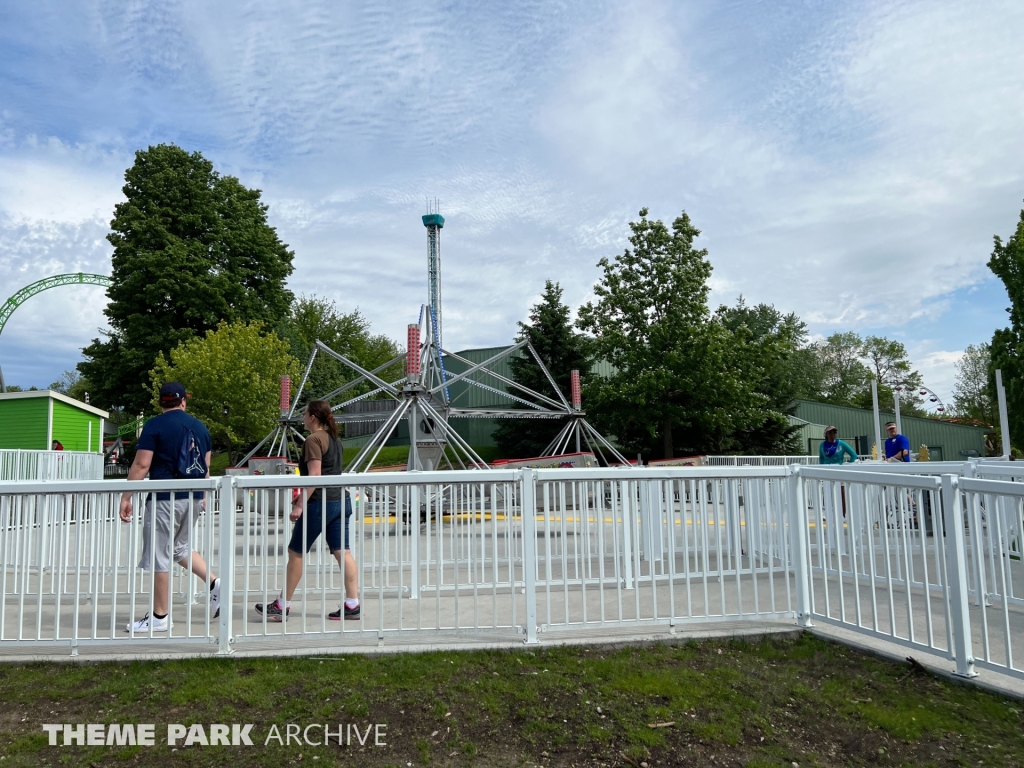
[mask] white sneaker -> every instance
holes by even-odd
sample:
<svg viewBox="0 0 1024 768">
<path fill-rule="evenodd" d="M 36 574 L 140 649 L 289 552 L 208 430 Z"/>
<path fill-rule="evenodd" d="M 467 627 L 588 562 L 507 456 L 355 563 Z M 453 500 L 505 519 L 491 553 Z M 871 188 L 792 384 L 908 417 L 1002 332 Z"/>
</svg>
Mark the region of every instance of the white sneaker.
<svg viewBox="0 0 1024 768">
<path fill-rule="evenodd" d="M 148 614 L 132 624 L 127 625 L 125 631 L 130 633 L 134 631 L 135 634 L 149 634 L 151 622 L 153 632 L 167 632 L 170 624 L 169 617 L 160 618 L 152 617 Z"/>
<path fill-rule="evenodd" d="M 211 620 L 212 619 L 218 618 L 220 610 L 221 581 L 218 577 L 213 583 L 212 587 L 209 591 L 209 608 Z"/>
</svg>

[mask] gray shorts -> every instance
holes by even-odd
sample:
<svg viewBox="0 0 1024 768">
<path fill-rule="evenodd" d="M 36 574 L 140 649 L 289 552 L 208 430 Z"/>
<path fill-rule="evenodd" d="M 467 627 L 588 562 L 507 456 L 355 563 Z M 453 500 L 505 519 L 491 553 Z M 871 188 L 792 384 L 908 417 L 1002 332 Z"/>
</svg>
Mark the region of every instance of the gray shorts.
<svg viewBox="0 0 1024 768">
<path fill-rule="evenodd" d="M 191 508 L 192 526 L 198 520 L 206 505 L 202 500 L 179 499 L 156 500 L 151 496 L 147 501 L 143 526 L 143 552 L 138 568 L 160 572 L 169 572 L 171 563 L 170 557 L 171 543 L 173 539 L 173 562 L 179 562 L 187 559 L 191 549 L 189 517 Z M 154 516 L 156 521 L 155 538 L 153 534 Z M 155 565 L 151 549 L 155 546 Z M 155 516 L 153 512 L 154 502 L 156 506 Z"/>
</svg>

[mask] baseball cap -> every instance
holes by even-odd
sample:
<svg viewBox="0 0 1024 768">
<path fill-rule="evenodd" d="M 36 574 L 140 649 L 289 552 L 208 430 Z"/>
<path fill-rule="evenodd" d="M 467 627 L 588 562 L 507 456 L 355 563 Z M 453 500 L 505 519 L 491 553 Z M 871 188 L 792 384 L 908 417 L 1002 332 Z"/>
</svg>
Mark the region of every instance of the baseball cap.
<svg viewBox="0 0 1024 768">
<path fill-rule="evenodd" d="M 178 382 L 169 382 L 161 386 L 159 394 L 159 399 L 162 404 L 167 404 L 174 405 L 179 401 L 186 398 L 187 394 L 182 384 Z"/>
<path fill-rule="evenodd" d="M 823 433 L 827 435 L 829 432 L 838 431 L 836 426 L 827 426 Z"/>
</svg>

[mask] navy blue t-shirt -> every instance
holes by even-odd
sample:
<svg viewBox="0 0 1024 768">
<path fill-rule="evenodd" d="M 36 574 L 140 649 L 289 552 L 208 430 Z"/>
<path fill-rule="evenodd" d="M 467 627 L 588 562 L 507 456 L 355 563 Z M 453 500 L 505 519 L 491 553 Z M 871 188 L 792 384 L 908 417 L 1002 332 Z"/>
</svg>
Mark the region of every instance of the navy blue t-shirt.
<svg viewBox="0 0 1024 768">
<path fill-rule="evenodd" d="M 137 450 L 149 450 L 154 452 L 149 474 L 150 479 L 157 480 L 176 479 L 176 468 L 179 454 L 188 428 L 192 431 L 205 461 L 206 453 L 211 450 L 211 439 L 208 430 L 199 420 L 179 409 L 168 411 L 147 421 L 144 426 L 137 445 Z M 169 493 L 160 493 L 157 498 L 161 500 L 169 499 Z M 188 498 L 188 493 L 175 493 L 176 498 Z M 195 498 L 202 498 L 203 493 L 196 493 Z"/>
<path fill-rule="evenodd" d="M 897 434 L 895 437 L 887 438 L 885 442 L 885 459 L 891 458 L 901 451 L 906 449 L 907 453 L 902 460 L 906 462 L 910 461 L 909 455 L 910 447 L 908 438 L 901 434 Z"/>
</svg>

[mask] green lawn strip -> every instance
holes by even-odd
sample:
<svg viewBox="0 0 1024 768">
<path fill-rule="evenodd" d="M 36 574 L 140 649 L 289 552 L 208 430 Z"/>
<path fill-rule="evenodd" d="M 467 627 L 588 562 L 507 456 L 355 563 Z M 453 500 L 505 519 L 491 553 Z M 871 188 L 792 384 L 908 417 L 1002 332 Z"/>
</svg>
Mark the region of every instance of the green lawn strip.
<svg viewBox="0 0 1024 768">
<path fill-rule="evenodd" d="M 324 766 L 340 759 L 366 765 L 522 765 L 526 764 L 703 765 L 712 757 L 750 766 L 885 765 L 1024 765 L 1024 718 L 1021 703 L 921 673 L 806 634 L 797 640 L 730 641 L 620 648 L 560 647 L 532 650 L 273 659 L 202 659 L 158 662 L 0 665 L 0 699 L 5 703 L 0 725 L 0 766 L 52 764 L 81 765 L 170 764 L 179 765 L 280 765 L 301 755 Z M 255 723 L 254 738 L 260 746 L 270 725 L 353 722 L 387 722 L 387 748 L 280 746 L 183 748 L 174 753 L 163 743 L 167 723 Z M 40 726 L 47 723 L 157 723 L 156 747 L 49 747 Z"/>
</svg>

